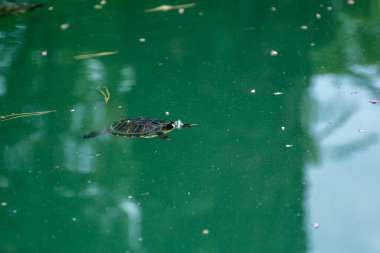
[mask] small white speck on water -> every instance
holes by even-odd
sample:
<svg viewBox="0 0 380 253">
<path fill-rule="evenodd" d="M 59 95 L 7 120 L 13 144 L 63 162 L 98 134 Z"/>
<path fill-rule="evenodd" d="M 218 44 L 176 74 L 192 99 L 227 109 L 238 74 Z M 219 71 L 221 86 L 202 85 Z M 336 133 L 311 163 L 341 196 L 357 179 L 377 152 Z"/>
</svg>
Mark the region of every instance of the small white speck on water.
<svg viewBox="0 0 380 253">
<path fill-rule="evenodd" d="M 147 41 L 146 40 L 145 38 L 139 38 L 139 42 L 143 43 Z"/>
<path fill-rule="evenodd" d="M 75 112 L 75 109 L 71 109 L 70 112 Z"/>
<path fill-rule="evenodd" d="M 211 232 L 207 229 L 203 229 L 202 232 L 202 234 L 207 235 Z"/>
<path fill-rule="evenodd" d="M 290 144 L 286 144 L 285 147 L 288 148 L 292 148 L 294 146 Z"/>
<path fill-rule="evenodd" d="M 133 197 L 134 196 L 130 195 L 129 194 L 128 199 L 132 199 Z"/>
<path fill-rule="evenodd" d="M 359 134 L 360 133 L 364 133 L 368 131 L 364 129 L 363 129 L 358 129 Z"/>
<path fill-rule="evenodd" d="M 270 55 L 273 56 L 277 56 L 278 55 L 278 51 L 272 49 L 270 52 Z"/>
<path fill-rule="evenodd" d="M 49 53 L 45 50 L 41 52 L 42 56 L 47 56 L 48 54 Z"/>
<path fill-rule="evenodd" d="M 316 222 L 315 221 L 312 225 L 312 226 L 314 229 L 318 229 L 320 226 L 320 224 Z"/>
<path fill-rule="evenodd" d="M 183 13 L 184 15 L 185 9 L 184 8 L 180 8 L 178 11 L 178 13 L 182 15 Z"/>
<path fill-rule="evenodd" d="M 60 25 L 60 29 L 63 30 L 63 31 L 68 29 L 69 28 L 69 24 L 67 23 L 62 24 Z"/>
<path fill-rule="evenodd" d="M 272 12 L 276 12 L 277 10 L 277 8 L 273 6 L 272 8 L 271 6 L 271 10 Z"/>
<path fill-rule="evenodd" d="M 279 96 L 277 95 L 282 95 L 284 93 L 280 92 L 274 92 L 274 95 Z"/>
<path fill-rule="evenodd" d="M 53 11 L 54 9 L 54 7 L 50 6 L 48 8 L 49 11 Z"/>
<path fill-rule="evenodd" d="M 167 110 L 165 113 L 166 116 L 169 116 L 170 114 Z"/>
<path fill-rule="evenodd" d="M 76 217 L 72 217 L 72 221 L 75 222 L 77 221 L 77 218 Z"/>
<path fill-rule="evenodd" d="M 97 157 L 101 155 L 99 152 L 98 154 L 88 157 L 91 159 Z"/>
<path fill-rule="evenodd" d="M 7 206 L 7 202 L 1 202 L 0 205 L 3 206 Z"/>
<path fill-rule="evenodd" d="M 303 30 L 307 30 L 308 28 L 308 26 L 304 25 L 303 25 L 299 27 Z"/>
<path fill-rule="evenodd" d="M 320 13 L 316 13 L 316 17 L 317 19 L 321 19 L 321 14 Z"/>
<path fill-rule="evenodd" d="M 256 94 L 256 90 L 254 89 L 250 90 L 250 92 L 254 94 L 255 92 Z"/>
<path fill-rule="evenodd" d="M 283 125 L 281 128 L 282 131 L 285 131 L 285 127 Z"/>
</svg>

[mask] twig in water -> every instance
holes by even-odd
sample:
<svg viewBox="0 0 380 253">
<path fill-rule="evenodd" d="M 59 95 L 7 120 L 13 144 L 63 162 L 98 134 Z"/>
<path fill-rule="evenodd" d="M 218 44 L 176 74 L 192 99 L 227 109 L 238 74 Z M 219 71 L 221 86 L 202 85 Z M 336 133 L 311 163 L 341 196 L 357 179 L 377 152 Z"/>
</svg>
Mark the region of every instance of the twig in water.
<svg viewBox="0 0 380 253">
<path fill-rule="evenodd" d="M 145 12 L 156 12 L 163 11 L 165 12 L 171 10 L 183 9 L 193 7 L 197 4 L 193 3 L 188 3 L 190 4 L 176 5 L 163 5 L 153 8 L 150 9 L 146 9 Z"/>
<path fill-rule="evenodd" d="M 56 112 L 56 110 L 50 110 L 48 111 L 33 112 L 23 113 L 13 113 L 8 115 L 0 116 L 0 122 L 2 122 L 19 118 L 33 116 L 38 116 L 46 114 L 53 112 Z"/>
<path fill-rule="evenodd" d="M 104 97 L 105 102 L 107 105 L 110 98 L 110 93 L 107 87 L 103 88 L 105 89 L 105 93 L 99 85 L 98 89 Z"/>
<path fill-rule="evenodd" d="M 118 53 L 118 51 L 112 51 L 110 52 L 105 52 L 90 54 L 78 55 L 74 56 L 74 59 L 79 60 L 91 58 L 100 57 L 104 56 L 113 55 Z"/>
</svg>

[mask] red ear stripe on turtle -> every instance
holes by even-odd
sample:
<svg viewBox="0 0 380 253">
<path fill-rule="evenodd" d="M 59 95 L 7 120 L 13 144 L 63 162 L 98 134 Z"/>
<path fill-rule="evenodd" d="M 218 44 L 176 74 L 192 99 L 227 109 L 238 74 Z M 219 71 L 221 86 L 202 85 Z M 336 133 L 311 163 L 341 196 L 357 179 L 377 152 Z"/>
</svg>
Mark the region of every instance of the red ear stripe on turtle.
<svg viewBox="0 0 380 253">
<path fill-rule="evenodd" d="M 106 131 L 95 131 L 88 133 L 83 136 L 84 139 L 96 137 L 96 136 L 107 133 Z"/>
</svg>

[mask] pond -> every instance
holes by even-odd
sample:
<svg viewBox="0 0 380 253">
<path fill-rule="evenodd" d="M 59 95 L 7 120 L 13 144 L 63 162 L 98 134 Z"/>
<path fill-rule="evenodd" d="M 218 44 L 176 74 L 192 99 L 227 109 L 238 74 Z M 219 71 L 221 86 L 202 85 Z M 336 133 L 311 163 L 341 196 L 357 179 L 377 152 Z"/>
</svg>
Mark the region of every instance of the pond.
<svg viewBox="0 0 380 253">
<path fill-rule="evenodd" d="M 380 203 L 377 197 L 380 188 L 379 131 L 380 117 L 379 18 L 380 7 L 377 1 L 199 1 L 89 1 L 57 0 L 27 13 L 0 18 L 0 252 L 61 252 L 122 253 L 159 252 L 366 252 L 380 252 Z M 170 141 L 159 138 L 127 138 L 107 134 L 83 140 L 84 133 L 104 130 L 117 119 L 141 117 L 198 124 L 192 128 L 177 129 L 168 134 Z"/>
</svg>

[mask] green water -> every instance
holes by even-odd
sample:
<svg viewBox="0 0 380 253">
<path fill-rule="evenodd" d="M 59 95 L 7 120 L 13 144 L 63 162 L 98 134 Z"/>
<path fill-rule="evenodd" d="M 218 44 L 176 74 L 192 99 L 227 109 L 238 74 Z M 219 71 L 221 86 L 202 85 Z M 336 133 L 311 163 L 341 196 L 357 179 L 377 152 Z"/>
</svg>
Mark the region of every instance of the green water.
<svg viewBox="0 0 380 253">
<path fill-rule="evenodd" d="M 377 1 L 358 2 L 352 5 L 344 1 L 195 1 L 195 7 L 154 12 L 144 11 L 165 4 L 190 4 L 185 2 L 139 1 L 108 1 L 101 10 L 94 8 L 98 1 L 57 1 L 43 8 L 20 16 L 0 18 L 0 116 L 15 113 L 57 110 L 49 114 L 0 121 L 0 252 L 92 252 L 260 252 L 379 252 L 378 184 L 375 180 L 380 177 L 379 104 L 369 103 L 370 99 L 380 99 L 379 69 L 380 41 L 378 12 L 380 7 Z M 125 116 L 158 118 L 199 124 L 193 128 L 176 130 L 170 133 L 171 140 L 154 139 L 129 139 L 106 135 L 84 141 L 81 135 L 94 130 L 104 130 L 111 122 Z M 113 51 L 117 54 L 77 60 L 73 56 Z M 107 105 L 98 86 L 108 88 L 111 96 Z M 68 29 L 61 29 L 61 24 L 68 24 Z"/>
</svg>

